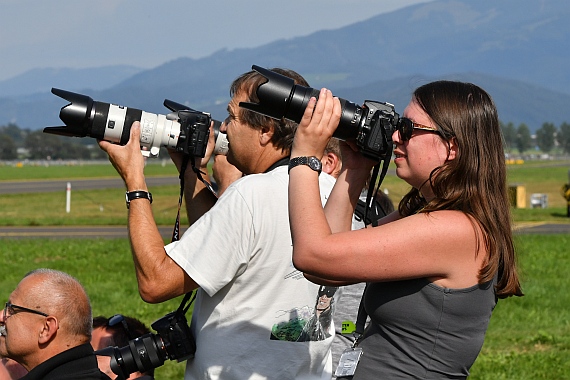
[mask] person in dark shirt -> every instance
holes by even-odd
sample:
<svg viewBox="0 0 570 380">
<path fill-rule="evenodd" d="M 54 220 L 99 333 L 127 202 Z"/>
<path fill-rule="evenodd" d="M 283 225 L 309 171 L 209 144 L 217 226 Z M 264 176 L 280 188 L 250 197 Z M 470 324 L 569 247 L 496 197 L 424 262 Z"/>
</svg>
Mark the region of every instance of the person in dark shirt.
<svg viewBox="0 0 570 380">
<path fill-rule="evenodd" d="M 90 344 L 92 325 L 92 315 L 90 301 L 84 289 L 77 279 L 63 272 L 50 269 L 37 269 L 25 275 L 11 295 L 0 315 L 0 356 L 12 359 L 19 363 L 29 372 L 22 379 L 30 380 L 35 379 L 51 380 L 80 379 L 97 380 L 109 378 L 98 369 L 96 357 Z"/>
</svg>

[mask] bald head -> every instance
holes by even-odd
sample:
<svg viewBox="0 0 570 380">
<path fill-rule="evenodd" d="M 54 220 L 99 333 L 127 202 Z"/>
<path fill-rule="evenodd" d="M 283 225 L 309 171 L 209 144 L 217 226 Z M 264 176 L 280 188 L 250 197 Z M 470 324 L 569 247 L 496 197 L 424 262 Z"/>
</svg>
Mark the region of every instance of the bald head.
<svg viewBox="0 0 570 380">
<path fill-rule="evenodd" d="M 42 269 L 32 271 L 25 275 L 18 286 L 17 291 L 23 286 L 28 301 L 33 307 L 46 313 L 55 316 L 59 321 L 60 328 L 63 333 L 71 337 L 77 337 L 83 342 L 89 341 L 91 336 L 92 324 L 92 313 L 89 299 L 86 292 L 77 279 L 66 273 L 51 269 Z"/>
<path fill-rule="evenodd" d="M 92 326 L 92 317 L 89 299 L 84 289 L 77 279 L 63 272 L 50 269 L 37 269 L 25 275 L 16 288 L 10 295 L 9 304 L 0 314 L 0 324 L 3 328 L 2 336 L 0 340 L 0 355 L 15 360 L 29 371 L 50 358 L 72 348 L 89 343 Z"/>
</svg>

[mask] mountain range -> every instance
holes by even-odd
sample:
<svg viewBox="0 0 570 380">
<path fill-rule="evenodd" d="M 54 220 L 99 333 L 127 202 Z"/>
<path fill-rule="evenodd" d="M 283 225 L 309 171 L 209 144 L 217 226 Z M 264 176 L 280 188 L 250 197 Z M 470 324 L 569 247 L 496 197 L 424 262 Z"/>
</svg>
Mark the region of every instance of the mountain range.
<svg viewBox="0 0 570 380">
<path fill-rule="evenodd" d="M 255 64 L 264 67 L 286 67 L 301 73 L 314 88 L 327 87 L 336 95 L 361 105 L 364 100 L 386 101 L 395 104 L 397 112 L 402 112 L 414 88 L 424 83 L 438 79 L 454 79 L 476 83 L 488 91 L 496 102 L 501 122 L 526 123 L 533 132 L 545 122 L 559 124 L 570 121 L 570 77 L 567 73 L 570 61 L 570 4 L 565 0 L 438 0 L 410 6 L 335 30 L 325 30 L 301 37 L 279 40 L 256 48 L 223 50 L 201 59 L 182 57 L 148 70 L 129 65 L 78 70 L 66 69 L 37 69 L 0 83 L 0 126 L 12 122 L 23 128 L 37 129 L 52 125 L 62 125 L 57 113 L 67 102 L 49 93 L 52 87 L 85 94 L 97 101 L 120 104 L 154 113 L 168 113 L 161 103 L 166 98 L 212 114 L 214 118 L 224 120 L 229 96 L 229 86 L 232 80 Z"/>
</svg>

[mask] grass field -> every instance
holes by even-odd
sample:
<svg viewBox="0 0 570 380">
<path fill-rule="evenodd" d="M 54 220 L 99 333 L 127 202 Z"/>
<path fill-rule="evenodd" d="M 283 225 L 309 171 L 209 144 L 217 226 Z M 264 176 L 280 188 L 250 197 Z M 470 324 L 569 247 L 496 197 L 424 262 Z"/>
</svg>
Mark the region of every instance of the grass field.
<svg viewBox="0 0 570 380">
<path fill-rule="evenodd" d="M 473 380 L 520 379 L 570 379 L 570 283 L 566 272 L 570 265 L 570 235 L 517 235 L 516 239 L 525 297 L 500 300 L 494 312 L 482 351 L 471 371 Z M 91 298 L 95 315 L 121 313 L 134 316 L 149 324 L 177 307 L 180 299 L 154 305 L 143 303 L 138 294 L 128 239 L 69 239 L 61 240 L 39 239 L 20 240 L 2 239 L 0 243 L 0 301 L 5 300 L 24 274 L 33 268 L 48 267 L 63 270 L 77 277 L 85 286 Z M 13 195 L 0 195 L 0 225 L 9 225 L 126 224 L 127 213 L 124 204 L 124 189 L 119 189 L 73 191 L 71 213 L 65 214 L 65 193 Z M 560 193 L 560 188 L 568 179 L 569 162 L 544 162 L 509 166 L 509 183 L 525 184 L 527 195 L 535 192 L 548 194 L 550 207 L 545 209 L 513 209 L 514 219 L 520 221 L 549 220 L 567 224 L 565 202 Z M 100 165 L 57 167 L 0 167 L 0 187 L 2 180 L 16 180 L 57 178 L 116 177 L 114 170 L 109 164 Z M 177 186 L 165 186 L 152 189 L 154 197 L 153 210 L 159 224 L 170 225 L 174 222 L 178 192 Z M 183 379 L 184 364 L 169 361 L 157 369 L 157 379 Z M 408 187 L 392 175 L 385 179 L 383 186 L 389 189 L 391 197 L 396 203 Z M 155 163 L 147 166 L 146 175 L 177 175 L 173 165 Z"/>
</svg>

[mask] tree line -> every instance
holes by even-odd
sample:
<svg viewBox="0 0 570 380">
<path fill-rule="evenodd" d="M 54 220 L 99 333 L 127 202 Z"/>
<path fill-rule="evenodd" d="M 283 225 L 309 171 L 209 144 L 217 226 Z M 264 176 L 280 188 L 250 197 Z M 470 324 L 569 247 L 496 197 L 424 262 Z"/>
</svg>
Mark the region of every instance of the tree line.
<svg viewBox="0 0 570 380">
<path fill-rule="evenodd" d="M 516 128 L 513 123 L 505 124 L 501 123 L 501 128 L 505 145 L 506 152 L 511 153 L 517 151 L 521 154 L 535 148 L 544 153 L 550 153 L 557 147 L 562 153 L 570 154 L 570 124 L 563 122 L 558 128 L 552 123 L 546 122 L 536 131 L 535 136 L 532 136 L 529 128 L 526 124 L 522 123 Z"/>
<path fill-rule="evenodd" d="M 45 133 L 41 130 L 32 131 L 28 129 L 21 129 L 15 124 L 9 124 L 5 126 L 0 126 L 0 160 L 19 160 L 23 159 L 40 160 L 58 160 L 79 159 L 83 160 L 102 159 L 107 158 L 106 154 L 99 148 L 94 138 L 75 138 L 59 136 Z"/>
<path fill-rule="evenodd" d="M 98 148 L 96 141 L 92 138 L 75 138 L 59 136 L 45 133 L 41 130 L 32 131 L 28 129 L 21 129 L 15 124 L 0 126 L 0 160 L 14 160 L 23 159 L 42 160 L 49 159 L 54 160 L 77 159 L 85 160 L 106 159 L 106 154 Z M 570 155 L 570 124 L 564 122 L 558 128 L 552 123 L 544 123 L 536 132 L 534 137 L 531 133 L 529 127 L 523 123 L 516 127 L 513 123 L 501 124 L 506 153 L 514 153 L 518 151 L 521 154 L 537 147 L 542 153 L 550 153 L 556 149 Z"/>
</svg>

